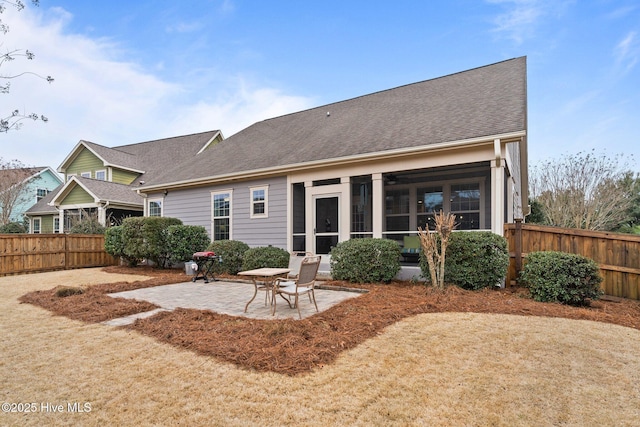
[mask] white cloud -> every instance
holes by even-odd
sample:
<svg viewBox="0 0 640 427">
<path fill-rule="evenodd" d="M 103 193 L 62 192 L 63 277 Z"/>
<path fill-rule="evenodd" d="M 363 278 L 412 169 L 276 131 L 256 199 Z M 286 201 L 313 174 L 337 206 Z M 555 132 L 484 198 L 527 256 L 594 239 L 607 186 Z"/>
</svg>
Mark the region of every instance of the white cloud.
<svg viewBox="0 0 640 427">
<path fill-rule="evenodd" d="M 623 74 L 625 74 L 633 69 L 638 62 L 640 55 L 640 44 L 638 41 L 637 33 L 635 31 L 631 31 L 614 47 L 614 56 L 616 60 L 616 64 Z"/>
<path fill-rule="evenodd" d="M 489 3 L 503 6 L 504 12 L 496 16 L 493 21 L 494 25 L 493 31 L 512 40 L 518 45 L 523 43 L 527 39 L 532 37 L 541 21 L 546 17 L 550 15 L 556 16 L 561 15 L 564 9 L 574 1 L 545 0 L 485 0 Z"/>
<path fill-rule="evenodd" d="M 84 139 L 109 146 L 131 143 L 220 128 L 225 137 L 256 121 L 306 108 L 310 105 L 310 99 L 288 95 L 277 89 L 261 87 L 249 81 L 237 79 L 235 84 L 220 85 L 220 81 L 229 77 L 194 76 L 185 72 L 184 81 L 166 81 L 154 74 L 158 69 L 146 70 L 129 58 L 126 46 L 109 39 L 93 39 L 66 31 L 67 25 L 73 17 L 62 9 L 28 8 L 18 13 L 7 10 L 1 18 L 11 26 L 10 32 L 2 38 L 1 49 L 27 48 L 37 54 L 33 61 L 14 61 L 10 66 L 15 70 L 29 70 L 45 76 L 50 75 L 56 79 L 52 85 L 28 75 L 12 82 L 11 94 L 0 96 L 0 112 L 16 109 L 47 115 L 49 123 L 28 122 L 19 130 L 0 135 L 0 157 L 21 159 L 25 164 L 57 167 L 79 140 Z M 192 87 L 196 80 L 202 80 L 207 87 Z M 5 75 L 11 69 L 3 66 L 0 72 Z M 160 57 L 156 63 L 163 63 Z"/>
</svg>

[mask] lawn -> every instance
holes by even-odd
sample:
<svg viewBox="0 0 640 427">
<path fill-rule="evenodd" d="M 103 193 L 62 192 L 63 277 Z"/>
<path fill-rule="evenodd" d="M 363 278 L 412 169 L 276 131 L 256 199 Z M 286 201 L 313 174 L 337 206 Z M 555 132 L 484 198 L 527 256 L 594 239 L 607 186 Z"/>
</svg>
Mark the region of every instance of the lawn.
<svg viewBox="0 0 640 427">
<path fill-rule="evenodd" d="M 20 304 L 17 299 L 30 291 L 51 289 L 55 283 L 78 285 L 117 283 L 140 280 L 138 276 L 92 269 L 0 278 L 0 299 L 3 334 L 0 379 L 4 402 L 89 402 L 92 412 L 79 414 L 61 413 L 1 414 L 0 424 L 31 425 L 77 423 L 88 425 L 120 424 L 255 425 L 633 425 L 640 416 L 640 311 L 636 302 L 596 302 L 593 308 L 573 308 L 532 302 L 518 293 L 491 291 L 471 294 L 453 289 L 441 295 L 418 285 L 371 286 L 368 295 L 347 301 L 326 312 L 303 321 L 250 321 L 184 309 L 140 323 L 133 328 L 121 329 L 90 323 L 99 319 L 76 320 L 56 315 L 30 304 Z M 110 309 L 96 296 L 98 311 L 107 313 Z"/>
</svg>

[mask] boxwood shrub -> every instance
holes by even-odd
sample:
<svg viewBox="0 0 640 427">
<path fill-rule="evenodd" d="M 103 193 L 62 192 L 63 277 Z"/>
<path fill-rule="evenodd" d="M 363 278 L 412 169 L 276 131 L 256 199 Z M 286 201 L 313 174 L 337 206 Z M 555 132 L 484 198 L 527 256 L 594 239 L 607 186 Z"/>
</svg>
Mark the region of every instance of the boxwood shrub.
<svg viewBox="0 0 640 427">
<path fill-rule="evenodd" d="M 247 244 L 241 241 L 235 240 L 217 240 L 219 241 L 214 241 L 207 247 L 207 251 L 211 251 L 222 257 L 222 263 L 215 262 L 213 271 L 218 274 L 225 273 L 232 275 L 236 274 L 243 269 L 242 268 L 245 252 L 250 249 Z"/>
<path fill-rule="evenodd" d="M 369 283 L 390 282 L 400 270 L 400 246 L 394 241 L 389 239 L 371 238 L 353 239 L 339 243 L 331 250 L 331 274 L 333 279 L 359 283 Z"/>
<path fill-rule="evenodd" d="M 247 270 L 266 267 L 275 268 L 287 268 L 289 264 L 290 256 L 289 252 L 284 249 L 271 246 L 265 247 L 257 247 L 248 249 L 244 254 L 242 269 Z"/>
<path fill-rule="evenodd" d="M 130 267 L 136 266 L 140 259 L 128 256 L 125 252 L 125 243 L 123 239 L 123 226 L 114 226 L 106 228 L 105 232 L 105 252 L 115 257 L 124 259 Z"/>
<path fill-rule="evenodd" d="M 599 273 L 599 267 L 592 259 L 579 255 L 553 251 L 545 251 L 543 252 L 532 252 L 526 258 L 526 262 L 520 277 L 521 281 L 529 290 L 536 301 L 549 302 L 558 302 L 564 304 L 578 306 L 588 305 L 592 299 L 597 299 L 602 293 L 600 286 L 602 279 Z"/>
<path fill-rule="evenodd" d="M 158 267 L 163 268 L 168 265 L 170 257 L 170 252 L 167 240 L 167 228 L 172 225 L 182 225 L 181 219 L 166 217 L 131 217 L 123 220 L 122 227 L 122 239 L 124 243 L 124 250 L 125 256 L 134 259 L 148 259 L 154 262 Z"/>
<path fill-rule="evenodd" d="M 201 226 L 183 225 L 172 225 L 166 228 L 169 256 L 169 262 L 173 264 L 191 260 L 194 253 L 204 251 L 210 243 L 208 234 L 205 228 Z"/>
<path fill-rule="evenodd" d="M 509 262 L 506 238 L 491 232 L 482 232 L 460 231 L 451 234 L 445 257 L 445 272 L 444 279 L 446 283 L 452 283 L 465 289 L 476 290 L 487 287 L 499 285 L 505 279 Z M 429 278 L 430 276 L 425 256 L 421 254 L 420 266 L 424 277 Z"/>
</svg>

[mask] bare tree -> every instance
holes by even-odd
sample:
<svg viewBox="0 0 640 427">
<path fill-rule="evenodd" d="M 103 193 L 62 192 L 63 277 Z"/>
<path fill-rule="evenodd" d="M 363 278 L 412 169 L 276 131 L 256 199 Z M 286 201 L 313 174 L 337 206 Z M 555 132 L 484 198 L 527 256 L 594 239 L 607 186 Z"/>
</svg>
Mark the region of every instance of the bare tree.
<svg viewBox="0 0 640 427">
<path fill-rule="evenodd" d="M 579 153 L 544 162 L 533 168 L 530 178 L 531 194 L 535 201 L 539 203 L 546 224 L 554 226 L 595 230 L 612 230 L 625 221 L 633 201 L 632 189 L 628 177 L 633 175 L 620 154 L 612 159 L 603 154 L 597 156 L 593 151 L 589 153 Z"/>
<path fill-rule="evenodd" d="M 450 235 L 456 227 L 455 219 L 455 215 L 450 213 L 444 214 L 442 210 L 435 215 L 435 233 L 431 233 L 428 228 L 424 231 L 420 226 L 418 228 L 422 249 L 426 258 L 429 268 L 432 284 L 440 289 L 444 289 L 444 273 L 446 252 Z"/>
<path fill-rule="evenodd" d="M 19 129 L 24 120 L 30 120 L 47 122 L 48 118 L 41 114 L 24 112 L 14 108 L 12 112 L 0 115 L 0 132 L 7 132 L 12 129 Z M 4 94 L 8 94 L 10 90 L 11 80 L 26 75 L 31 75 L 43 79 L 50 83 L 55 80 L 50 76 L 45 77 L 33 72 L 26 71 L 15 74 L 0 74 L 0 79 L 5 83 L 0 85 L 0 93 Z M 25 58 L 32 61 L 35 57 L 33 52 L 23 49 L 14 49 L 0 54 L 0 67 L 19 58 Z M 0 0 L 0 15 L 4 12 L 7 6 L 13 7 L 20 11 L 26 7 L 22 0 Z M 9 31 L 9 27 L 0 18 L 0 31 L 5 34 Z M 33 5 L 39 6 L 39 0 L 31 0 Z"/>
<path fill-rule="evenodd" d="M 33 196 L 32 194 L 28 194 L 25 190 L 30 181 L 29 178 L 34 174 L 35 170 L 26 166 L 17 160 L 5 161 L 0 157 L 0 225 L 8 224 L 16 206 L 24 203 L 28 203 Z"/>
</svg>

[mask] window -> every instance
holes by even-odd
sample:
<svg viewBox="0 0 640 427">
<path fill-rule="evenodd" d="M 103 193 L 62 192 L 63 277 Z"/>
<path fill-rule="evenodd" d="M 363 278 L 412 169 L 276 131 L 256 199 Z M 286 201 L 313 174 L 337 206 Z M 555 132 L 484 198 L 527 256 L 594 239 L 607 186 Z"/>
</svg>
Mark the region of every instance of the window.
<svg viewBox="0 0 640 427">
<path fill-rule="evenodd" d="M 97 170 L 95 173 L 95 179 L 98 180 L 106 180 L 106 171 L 104 170 Z"/>
<path fill-rule="evenodd" d="M 81 173 L 81 177 L 87 178 L 91 178 L 91 173 L 90 171 L 88 172 L 83 172 Z"/>
<path fill-rule="evenodd" d="M 39 201 L 46 196 L 49 192 L 50 191 L 46 189 L 42 189 L 38 188 L 36 191 L 36 201 Z"/>
<path fill-rule="evenodd" d="M 218 192 L 212 193 L 212 225 L 213 239 L 214 241 L 221 240 L 231 240 L 231 211 L 232 191 L 225 191 L 223 192 Z"/>
<path fill-rule="evenodd" d="M 67 182 L 71 180 L 72 177 L 76 176 L 76 174 L 68 174 L 67 177 Z"/>
<path fill-rule="evenodd" d="M 54 223 L 54 233 L 59 233 L 60 231 L 60 218 L 58 217 L 54 217 L 53 221 Z"/>
<path fill-rule="evenodd" d="M 250 202 L 251 207 L 250 216 L 252 218 L 264 218 L 268 217 L 267 205 L 268 201 L 268 186 L 262 186 L 260 187 L 254 187 L 250 188 L 251 199 Z"/>
<path fill-rule="evenodd" d="M 40 234 L 41 232 L 41 218 L 39 217 L 37 218 L 33 218 L 33 233 L 36 234 Z"/>
<path fill-rule="evenodd" d="M 148 201 L 148 216 L 153 217 L 161 217 L 162 215 L 162 199 L 153 199 Z"/>
</svg>

